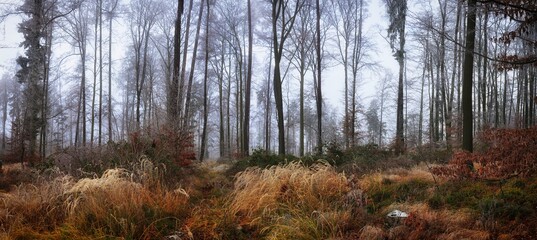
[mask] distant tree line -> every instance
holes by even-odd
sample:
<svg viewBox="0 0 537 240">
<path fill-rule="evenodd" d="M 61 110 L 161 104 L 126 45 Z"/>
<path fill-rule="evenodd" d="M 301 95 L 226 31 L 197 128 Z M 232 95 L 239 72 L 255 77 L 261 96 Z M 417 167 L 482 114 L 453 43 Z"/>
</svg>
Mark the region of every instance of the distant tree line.
<svg viewBox="0 0 537 240">
<path fill-rule="evenodd" d="M 151 136 L 166 126 L 184 135 L 192 135 L 200 159 L 247 156 L 253 148 L 301 156 L 315 151 L 322 152 L 324 144 L 331 142 L 347 148 L 369 143 L 392 148 L 397 153 L 426 144 L 432 147 L 461 148 L 472 152 L 475 133 L 487 128 L 527 128 L 536 124 L 537 2 L 522 0 L 440 0 L 415 3 L 404 0 L 383 0 L 389 25 L 383 35 L 390 46 L 399 69 L 395 75 L 374 60 L 380 43 L 374 41 L 374 32 L 364 24 L 372 14 L 382 14 L 367 0 L 248 0 L 244 1 L 184 0 L 173 1 L 157 0 L 24 0 L 14 9 L 4 9 L 0 19 L 15 13 L 23 18 L 18 31 L 23 34 L 24 55 L 17 58 L 15 70 L 0 77 L 1 153 L 25 162 L 39 161 L 58 149 L 96 147 L 127 139 L 133 133 Z M 323 88 L 341 80 L 344 85 L 341 99 L 342 113 L 323 99 Z M 372 78 L 378 78 L 374 99 L 365 99 L 363 85 Z M 332 69 L 341 69 L 341 79 L 328 79 L 324 73 Z M 125 57 L 113 56 L 119 46 L 125 47 Z"/>
</svg>

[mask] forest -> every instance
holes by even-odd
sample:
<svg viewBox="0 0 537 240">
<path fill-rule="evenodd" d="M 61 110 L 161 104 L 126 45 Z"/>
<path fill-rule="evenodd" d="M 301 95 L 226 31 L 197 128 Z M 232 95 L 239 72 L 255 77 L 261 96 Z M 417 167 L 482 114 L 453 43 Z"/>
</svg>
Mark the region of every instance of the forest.
<svg viewBox="0 0 537 240">
<path fill-rule="evenodd" d="M 217 0 L 0 0 L 0 239 L 537 239 L 537 3 L 533 0 Z"/>
</svg>

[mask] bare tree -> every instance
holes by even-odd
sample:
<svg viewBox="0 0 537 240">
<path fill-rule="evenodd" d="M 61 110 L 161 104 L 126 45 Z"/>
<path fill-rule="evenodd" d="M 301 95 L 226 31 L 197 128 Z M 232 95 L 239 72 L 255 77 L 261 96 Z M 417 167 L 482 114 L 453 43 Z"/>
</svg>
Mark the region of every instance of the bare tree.
<svg viewBox="0 0 537 240">
<path fill-rule="evenodd" d="M 86 92 L 86 80 L 87 76 L 86 72 L 87 68 L 86 64 L 88 56 L 87 49 L 87 44 L 89 33 L 89 10 L 87 4 L 82 4 L 79 8 L 72 12 L 69 17 L 65 18 L 60 24 L 61 29 L 66 33 L 66 37 L 69 37 L 68 41 L 72 42 L 77 51 L 80 58 L 80 84 L 78 98 L 78 102 L 76 122 L 75 141 L 74 140 L 75 146 L 79 146 L 79 141 L 82 140 L 82 146 L 86 146 L 87 137 L 86 104 L 87 97 Z"/>
<path fill-rule="evenodd" d="M 186 92 L 186 96 L 184 104 L 184 109 L 183 116 L 184 120 L 183 124 L 184 128 L 188 128 L 190 125 L 191 98 L 192 94 L 192 88 L 194 77 L 194 73 L 196 62 L 198 46 L 202 20 L 204 9 L 205 4 L 210 4 L 205 2 L 208 0 L 201 0 L 200 10 L 199 11 L 197 27 L 194 42 L 193 52 L 189 76 Z"/>
<path fill-rule="evenodd" d="M 294 25 L 296 17 L 304 5 L 304 0 L 272 0 L 272 34 L 274 58 L 274 71 L 273 82 L 275 102 L 277 114 L 278 128 L 278 152 L 281 156 L 286 154 L 285 143 L 285 130 L 283 109 L 282 78 L 280 65 L 282 59 L 285 42 L 289 36 Z"/>
<path fill-rule="evenodd" d="M 112 113 L 113 115 L 112 106 L 112 52 L 112 48 L 113 20 L 117 13 L 116 13 L 119 1 L 120 0 L 113 0 L 108 2 L 109 4 L 106 12 L 109 22 L 109 42 L 108 51 L 109 49 L 108 56 L 108 140 L 109 142 L 113 141 L 113 132 Z"/>
<path fill-rule="evenodd" d="M 314 43 L 313 38 L 314 33 L 311 29 L 312 21 L 312 16 L 311 5 L 307 4 L 300 12 L 296 24 L 297 24 L 293 30 L 291 38 L 292 42 L 290 53 L 289 55 L 293 56 L 291 62 L 298 71 L 299 77 L 299 107 L 300 111 L 299 128 L 299 156 L 304 156 L 305 152 L 305 114 L 304 110 L 305 104 L 305 84 L 307 71 L 311 68 L 311 63 L 309 60 L 309 55 L 313 54 L 312 49 Z"/>
<path fill-rule="evenodd" d="M 0 154 L 4 154 L 6 147 L 7 139 L 6 134 L 7 134 L 6 130 L 6 126 L 8 114 L 8 104 L 9 100 L 8 95 L 8 82 L 11 81 L 8 74 L 4 74 L 0 79 L 0 83 L 1 89 L 3 89 L 4 90 L 0 92 L 0 101 L 2 125 L 2 140 L 0 146 Z"/>
<path fill-rule="evenodd" d="M 133 41 L 134 59 L 135 82 L 136 98 L 135 102 L 136 110 L 135 116 L 136 124 L 136 130 L 140 130 L 141 126 L 141 104 L 142 90 L 144 89 L 147 78 L 149 43 L 152 29 L 156 21 L 156 16 L 158 16 L 161 11 L 161 7 L 158 2 L 150 1 L 151 2 L 137 0 L 131 2 L 131 11 L 134 16 L 131 21 L 130 33 Z"/>
</svg>

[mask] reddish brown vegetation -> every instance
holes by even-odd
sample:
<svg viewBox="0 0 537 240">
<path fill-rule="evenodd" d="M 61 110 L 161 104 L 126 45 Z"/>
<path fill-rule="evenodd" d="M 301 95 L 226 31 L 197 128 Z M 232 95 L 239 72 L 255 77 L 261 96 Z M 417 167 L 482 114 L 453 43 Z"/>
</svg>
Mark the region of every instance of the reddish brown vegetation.
<svg viewBox="0 0 537 240">
<path fill-rule="evenodd" d="M 496 179 L 504 179 L 516 176 L 524 177 L 533 176 L 537 173 L 537 127 L 526 129 L 495 129 L 485 130 L 481 136 L 481 140 L 485 145 L 485 149 L 480 152 L 471 153 L 467 152 L 456 152 L 448 165 L 437 167 L 433 169 L 433 173 L 439 175 L 454 178 Z"/>
<path fill-rule="evenodd" d="M 193 134 L 191 133 L 178 132 L 168 127 L 164 127 L 154 134 L 143 134 L 140 132 L 136 132 L 130 135 L 131 149 L 127 150 L 134 153 L 150 155 L 155 155 L 149 157 L 153 157 L 168 159 L 182 167 L 191 165 L 192 161 L 196 159 L 193 140 Z"/>
</svg>

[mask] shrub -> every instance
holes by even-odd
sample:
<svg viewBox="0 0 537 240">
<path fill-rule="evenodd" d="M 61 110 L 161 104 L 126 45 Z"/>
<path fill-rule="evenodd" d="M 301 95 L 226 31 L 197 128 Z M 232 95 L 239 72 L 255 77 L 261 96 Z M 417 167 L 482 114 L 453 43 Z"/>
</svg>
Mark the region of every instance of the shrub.
<svg viewBox="0 0 537 240">
<path fill-rule="evenodd" d="M 533 176 L 537 174 L 537 126 L 529 129 L 495 129 L 485 130 L 481 135 L 481 140 L 485 146 L 483 151 L 474 153 L 462 152 L 455 153 L 448 165 L 436 167 L 432 171 L 438 175 L 453 178 L 506 179 L 515 176 Z"/>
<path fill-rule="evenodd" d="M 240 172 L 245 170 L 249 167 L 257 167 L 264 168 L 278 165 L 283 164 L 287 164 L 299 160 L 298 158 L 292 155 L 281 155 L 275 154 L 259 148 L 252 151 L 251 155 L 246 158 L 237 161 L 226 171 L 228 176 L 232 176 Z"/>
</svg>

